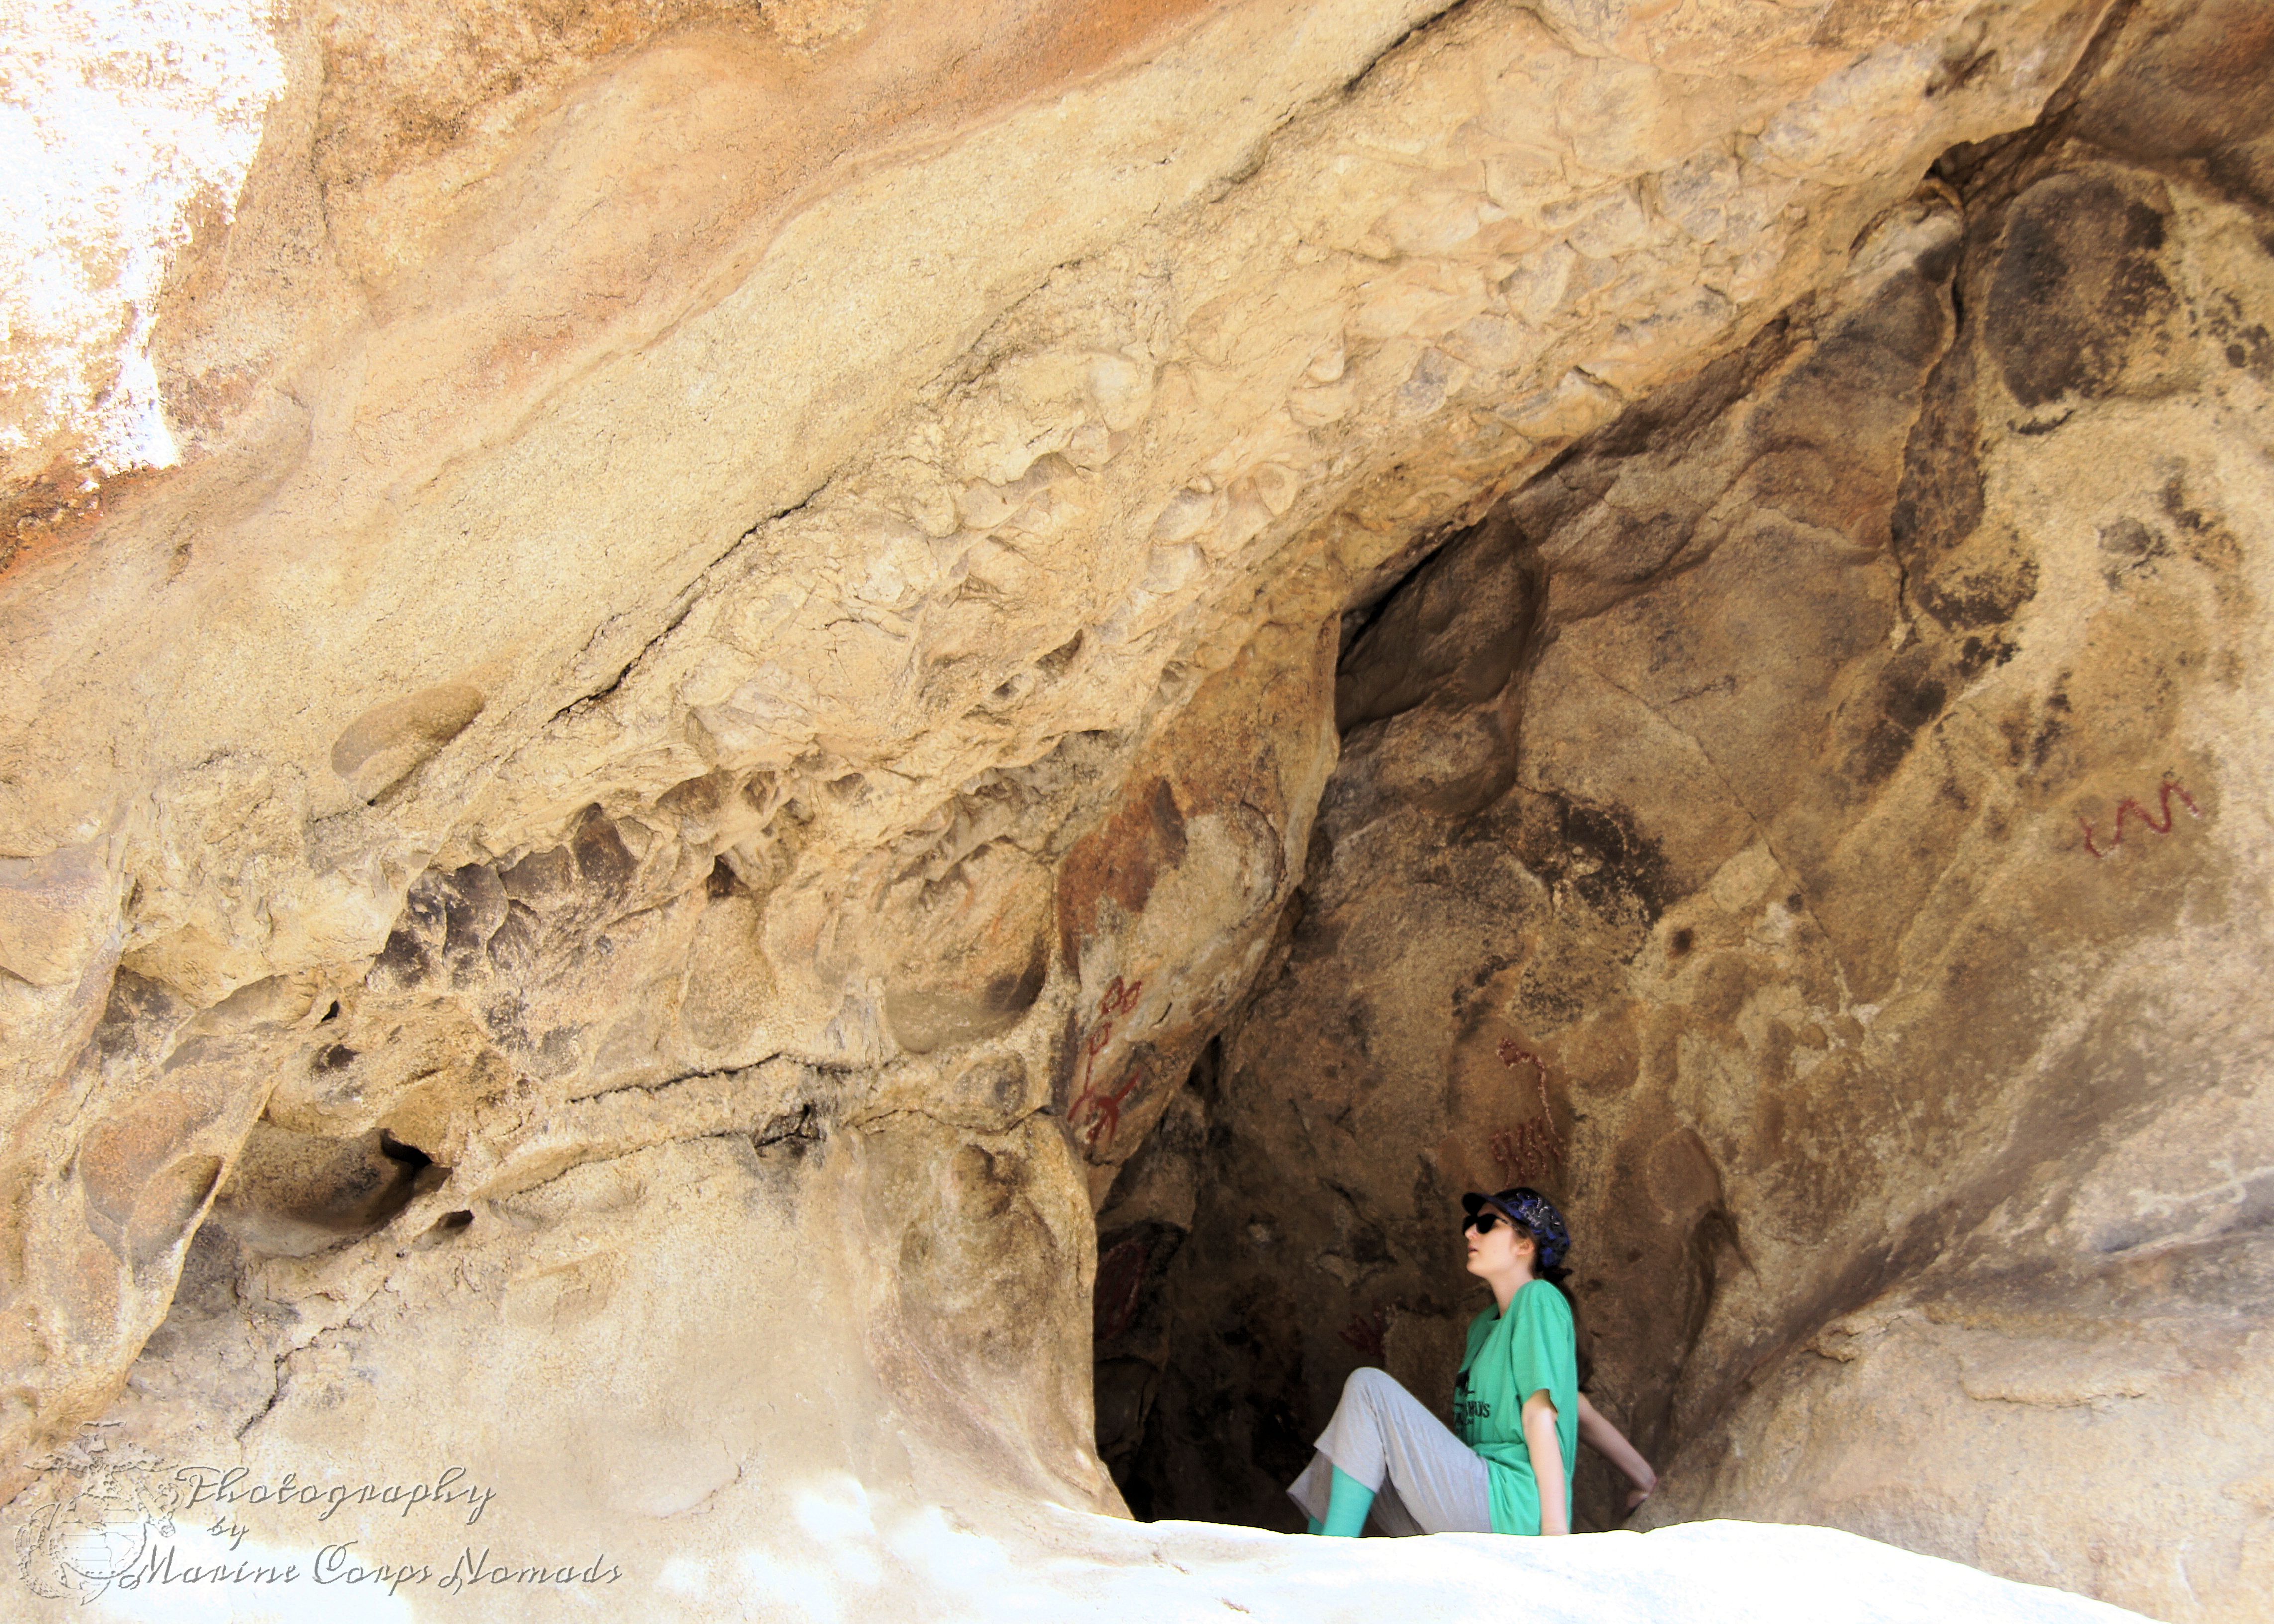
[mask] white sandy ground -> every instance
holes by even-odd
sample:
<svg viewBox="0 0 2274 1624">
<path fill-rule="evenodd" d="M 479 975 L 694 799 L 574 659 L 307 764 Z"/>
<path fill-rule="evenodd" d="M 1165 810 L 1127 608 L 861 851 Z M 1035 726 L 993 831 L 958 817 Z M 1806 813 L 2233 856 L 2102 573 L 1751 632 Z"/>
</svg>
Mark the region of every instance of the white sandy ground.
<svg viewBox="0 0 2274 1624">
<path fill-rule="evenodd" d="M 1514 1617 L 1535 1624 L 2063 1624 L 2139 1619 L 2123 1609 L 1824 1529 L 1724 1521 L 1545 1542 L 1458 1535 L 1412 1539 L 1324 1540 L 1193 1522 L 1139 1523 L 1038 1506 L 1024 1532 L 1002 1538 L 965 1530 L 938 1507 L 885 1514 L 850 1478 L 800 1493 L 793 1522 L 761 1549 L 667 1558 L 658 1568 L 633 1560 L 615 1584 L 443 1590 L 437 1576 L 388 1594 L 383 1583 L 334 1557 L 325 1583 L 312 1577 L 318 1551 L 223 1545 L 188 1529 L 175 1541 L 179 1561 L 299 1565 L 297 1583 L 189 1583 L 107 1591 L 74 1616 L 147 1624 L 237 1624 L 321 1618 L 328 1624 L 397 1624 L 478 1617 L 754 1620 L 849 1624 L 877 1620 L 1256 1620 L 1293 1624 Z"/>
</svg>

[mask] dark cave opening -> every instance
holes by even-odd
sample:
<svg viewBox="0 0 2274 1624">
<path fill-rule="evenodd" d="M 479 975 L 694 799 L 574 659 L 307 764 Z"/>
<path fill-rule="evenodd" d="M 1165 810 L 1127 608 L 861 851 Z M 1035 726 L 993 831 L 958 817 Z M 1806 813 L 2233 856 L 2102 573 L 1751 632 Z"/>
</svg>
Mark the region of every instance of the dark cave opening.
<svg viewBox="0 0 2274 1624">
<path fill-rule="evenodd" d="M 1171 1109 L 1118 1177 L 1100 1214 L 1094 1326 L 1099 1451 L 1133 1514 L 1300 1530 L 1303 1519 L 1282 1491 L 1303 1467 L 1345 1376 L 1362 1365 L 1388 1369 L 1445 1419 L 1463 1336 L 1490 1293 L 1463 1267 L 1457 1196 L 1525 1182 L 1569 1200 L 1585 1112 L 1562 1068 L 1541 1059 L 1532 1033 L 1551 1011 L 1567 1026 L 1597 1001 L 1583 989 L 1531 985 L 1525 1026 L 1502 1019 L 1522 956 L 1494 943 L 1441 988 L 1452 1026 L 1490 1057 L 1483 1074 L 1419 1090 L 1412 1119 L 1363 1147 L 1364 1084 L 1331 1100 L 1314 1097 L 1276 1060 L 1287 1021 L 1307 1029 L 1324 1071 L 1352 1082 L 1386 1033 L 1375 1002 L 1348 989 L 1293 992 L 1341 958 L 1333 843 L 1347 831 L 1393 820 L 1412 825 L 1384 875 L 1424 873 L 1510 919 L 1527 906 L 1502 869 L 1511 855 L 1534 891 L 1562 898 L 1638 951 L 1666 911 L 1671 888 L 1665 855 L 1623 808 L 1516 784 L 1523 695 L 1539 654 L 1548 584 L 1537 543 L 1505 513 L 1445 538 L 1346 620 L 1336 694 L 1345 760 L 1327 786 L 1306 885 L 1290 906 L 1250 998 L 1203 1050 Z M 1444 734 L 1469 731 L 1483 744 L 1415 784 L 1380 772 L 1389 743 L 1428 756 Z M 1625 1485 L 1590 1454 L 1581 1462 L 1579 1527 L 1616 1526 Z M 1719 1250 L 1711 1244 L 1680 1247 L 1690 1277 L 1677 1296 L 1694 1305 L 1710 1298 Z M 1664 1420 L 1601 1397 L 1648 1455 L 1664 1444 Z M 1359 1154 L 1316 1166 L 1303 1152 L 1314 1135 L 1334 1135 Z M 1429 1141 L 1463 1134 L 1478 1150 L 1465 1164 Z M 1605 1285 L 1600 1268 L 1580 1274 L 1582 1294 Z M 1719 1211 L 1700 1216 L 1701 1232 L 1728 1229 Z M 1623 1249 L 1633 1264 L 1651 1242 L 1630 1237 Z"/>
</svg>

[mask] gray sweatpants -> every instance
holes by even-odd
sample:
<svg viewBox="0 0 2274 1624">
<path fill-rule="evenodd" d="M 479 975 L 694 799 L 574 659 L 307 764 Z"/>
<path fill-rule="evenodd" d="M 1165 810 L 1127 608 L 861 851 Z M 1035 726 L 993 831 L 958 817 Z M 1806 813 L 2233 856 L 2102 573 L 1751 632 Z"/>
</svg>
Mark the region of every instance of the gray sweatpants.
<svg viewBox="0 0 2274 1624">
<path fill-rule="evenodd" d="M 1487 1465 L 1395 1380 L 1379 1369 L 1365 1367 L 1352 1372 L 1329 1424 L 1315 1443 L 1316 1454 L 1287 1492 L 1308 1516 L 1323 1521 L 1329 1505 L 1335 1467 L 1378 1492 L 1370 1514 L 1376 1528 L 1393 1537 L 1440 1532 L 1491 1532 Z"/>
</svg>

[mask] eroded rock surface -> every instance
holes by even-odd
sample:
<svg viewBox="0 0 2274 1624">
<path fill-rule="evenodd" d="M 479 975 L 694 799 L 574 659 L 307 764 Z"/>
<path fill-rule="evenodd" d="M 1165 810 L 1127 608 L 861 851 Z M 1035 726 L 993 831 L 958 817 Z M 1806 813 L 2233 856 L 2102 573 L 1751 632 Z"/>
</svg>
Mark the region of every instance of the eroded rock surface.
<svg viewBox="0 0 2274 1624">
<path fill-rule="evenodd" d="M 1427 1391 L 1458 1336 L 1447 1199 L 1521 1172 L 1567 1192 L 1589 1244 L 1600 1391 L 1651 1447 L 1682 1451 L 1661 1505 L 1829 1522 L 2184 1617 L 2238 1617 L 2263 1579 L 2264 1492 L 2249 1473 L 2256 894 L 2270 296 L 2256 21 L 2150 6 L 1305 4 L 923 7 L 874 4 L 295 11 L 275 36 L 288 72 L 242 195 L 177 256 L 148 343 L 182 465 L 81 486 L 67 432 L 22 452 L 0 561 L 0 1081 L 5 1456 L 21 1512 L 101 1458 L 331 1472 L 447 1455 L 498 1485 L 513 1530 L 605 1538 L 651 1576 L 701 1520 L 719 1559 L 844 1480 L 1016 1521 L 1031 1500 L 1118 1506 L 1094 1442 L 1156 1509 L 1249 1516 L 1360 1346 Z M 2149 1525 L 2008 1492 L 2004 1471 L 2079 1419 L 2094 1472 L 2209 1409 L 2234 1442 L 2190 1483 L 2210 1567 L 2158 1577 Z M 1889 1403 L 1919 1418 L 1905 1477 L 1858 1419 Z"/>
<path fill-rule="evenodd" d="M 1461 1189 L 1539 1183 L 1575 1213 L 1600 1402 L 1673 1467 L 1645 1521 L 1737 1513 L 1825 1522 L 2179 1618 L 2250 1616 L 2268 1601 L 2263 1471 L 2270 1031 L 2254 986 L 2270 951 L 2257 819 L 2270 764 L 2263 737 L 2270 375 L 2250 337 L 2274 318 L 2274 259 L 2248 192 L 2058 141 L 2006 150 L 1881 229 L 1846 283 L 1578 446 L 1353 624 L 1338 688 L 1344 740 L 1284 958 L 1194 1082 L 1185 1136 L 1149 1149 L 1201 1193 L 1176 1212 L 1133 1189 L 1124 1222 L 1163 1214 L 1182 1248 L 1150 1304 L 1152 1409 L 1108 1447 L 1158 1512 L 1288 1522 L 1281 1490 L 1351 1365 L 1380 1362 L 1443 1405 L 1476 1290 L 1459 1271 L 1447 1215 Z M 2175 1516 L 2190 1530 L 2184 1562 L 2151 1530 Z M 1582 1497 L 1612 1520 L 1612 1484 L 1600 1476 Z"/>
</svg>

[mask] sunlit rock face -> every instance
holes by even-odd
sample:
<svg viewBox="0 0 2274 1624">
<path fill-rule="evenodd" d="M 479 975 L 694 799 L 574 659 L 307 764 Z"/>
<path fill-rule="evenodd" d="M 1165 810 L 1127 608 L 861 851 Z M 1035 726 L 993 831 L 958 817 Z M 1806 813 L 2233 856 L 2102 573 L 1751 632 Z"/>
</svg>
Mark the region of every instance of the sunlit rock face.
<svg viewBox="0 0 2274 1624">
<path fill-rule="evenodd" d="M 1119 1509 L 1099 1443 L 1143 1509 L 1255 1516 L 1361 1346 L 1434 1395 L 1465 1315 L 1443 1215 L 1459 1189 L 1526 1171 L 1577 1215 L 1604 1402 L 1675 1464 L 1660 1505 L 1843 1525 L 2179 1616 L 2241 1617 L 2264 1575 L 2250 1393 L 2256 858 L 2270 302 L 2259 15 L 2036 4 L 1682 6 L 873 4 L 303 9 L 276 26 L 282 76 L 235 207 L 193 210 L 147 335 L 175 467 L 105 470 L 65 393 L 18 428 L 0 568 L 0 1004 L 8 1487 L 49 1507 L 101 1458 L 368 1479 L 377 1461 L 457 1463 L 498 1491 L 499 1538 L 611 1551 L 700 1614 L 805 1582 L 764 1564 L 881 1495 L 1020 1528 L 1035 1503 Z M 2146 1441 L 2210 1552 L 2171 1590 L 2147 1513 L 2009 1480 L 2055 1447 L 2112 1483 Z"/>
</svg>

